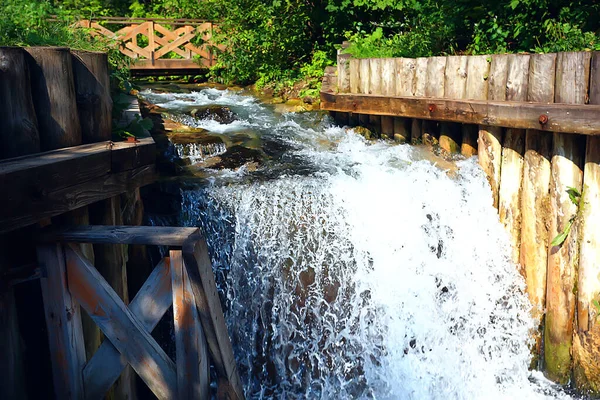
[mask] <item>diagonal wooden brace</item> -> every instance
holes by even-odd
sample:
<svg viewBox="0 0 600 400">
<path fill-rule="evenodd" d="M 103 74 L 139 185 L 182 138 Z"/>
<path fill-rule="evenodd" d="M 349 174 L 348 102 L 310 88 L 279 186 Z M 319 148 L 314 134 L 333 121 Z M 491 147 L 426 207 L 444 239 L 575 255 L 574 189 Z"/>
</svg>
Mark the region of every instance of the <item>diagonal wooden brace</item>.
<svg viewBox="0 0 600 400">
<path fill-rule="evenodd" d="M 171 274 L 170 264 L 167 259 L 163 259 L 155 268 L 128 307 L 142 324 L 149 333 L 153 330 L 172 303 Z M 97 351 L 84 367 L 83 376 L 86 400 L 102 399 L 106 393 L 118 378 L 128 363 L 127 359 L 117 350 L 109 340 L 105 340 Z"/>
<path fill-rule="evenodd" d="M 114 346 L 125 358 L 156 396 L 160 399 L 172 399 L 177 398 L 177 385 L 176 368 L 174 363 L 152 337 L 144 327 L 142 323 L 124 303 L 96 269 L 82 256 L 77 248 L 69 244 L 65 249 L 66 266 L 69 285 L 69 290 Z"/>
</svg>

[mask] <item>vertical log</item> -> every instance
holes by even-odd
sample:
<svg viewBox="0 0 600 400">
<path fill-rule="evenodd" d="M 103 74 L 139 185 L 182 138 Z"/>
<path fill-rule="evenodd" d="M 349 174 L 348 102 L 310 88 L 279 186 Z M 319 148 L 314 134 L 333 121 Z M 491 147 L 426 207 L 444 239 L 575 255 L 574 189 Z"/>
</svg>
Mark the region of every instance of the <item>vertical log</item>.
<svg viewBox="0 0 600 400">
<path fill-rule="evenodd" d="M 40 136 L 41 150 L 44 151 L 73 146 L 81 144 L 82 140 L 80 123 L 77 110 L 71 54 L 68 48 L 48 47 L 30 47 L 25 50 L 31 55 L 29 64 L 31 76 L 32 95 L 38 122 Z"/>
<path fill-rule="evenodd" d="M 56 399 L 71 399 L 75 400 L 84 399 L 82 371 L 86 360 L 81 321 L 81 312 L 79 306 L 72 297 L 68 289 L 66 265 L 63 252 L 62 245 L 55 244 L 40 246 L 37 249 L 38 260 L 45 270 L 45 274 L 40 281 L 43 296 L 53 370 L 53 379 Z"/>
<path fill-rule="evenodd" d="M 532 306 L 532 316 L 536 322 L 536 330 L 533 334 L 535 341 L 533 352 L 534 356 L 532 361 L 534 366 L 538 365 L 542 352 L 542 333 L 546 294 L 548 233 L 549 217 L 549 195 L 551 168 L 552 133 L 535 130 L 526 130 L 521 206 L 521 229 L 520 262 L 525 276 L 527 293 Z M 527 101 L 550 103 L 554 101 L 554 83 L 556 54 L 531 55 L 530 60 Z"/>
<path fill-rule="evenodd" d="M 383 94 L 382 83 L 382 59 L 378 58 L 369 59 L 369 71 L 370 75 L 369 80 L 369 89 L 368 93 L 371 94 L 379 95 Z"/>
<path fill-rule="evenodd" d="M 360 76 L 361 66 L 361 60 L 359 59 L 351 58 L 349 61 L 349 70 L 350 92 L 353 93 L 362 93 L 360 86 L 361 80 Z"/>
<path fill-rule="evenodd" d="M 39 152 L 40 144 L 37 122 L 32 99 L 29 71 L 26 60 L 26 53 L 22 48 L 14 47 L 0 47 L 0 111 L 2 118 L 2 128 L 0 132 L 0 140 L 2 144 L 0 148 L 0 159 L 9 158 Z"/>
<path fill-rule="evenodd" d="M 350 68 L 350 64 L 351 54 L 343 53 L 343 49 L 338 49 L 337 56 L 338 87 L 339 93 L 347 93 L 351 92 L 350 86 L 351 86 Z"/>
<path fill-rule="evenodd" d="M 444 89 L 444 97 L 450 99 L 461 99 L 465 97 L 466 91 L 467 65 L 467 56 L 448 56 L 446 63 Z M 461 133 L 461 124 L 443 122 L 440 127 L 440 136 L 439 143 L 441 149 L 449 153 L 454 153 L 460 151 Z"/>
<path fill-rule="evenodd" d="M 370 59 L 360 59 L 359 79 L 360 77 L 359 86 L 359 93 L 364 94 L 370 94 Z"/>
<path fill-rule="evenodd" d="M 381 129 L 382 127 L 382 120 L 381 116 L 377 115 L 368 115 L 369 125 L 368 123 L 369 128 L 372 132 L 378 136 L 380 136 L 382 131 Z"/>
<path fill-rule="evenodd" d="M 573 224 L 570 234 L 562 244 L 557 246 L 549 245 L 545 333 L 544 340 L 546 376 L 553 381 L 565 384 L 569 381 L 572 363 L 571 350 L 574 331 L 573 327 L 575 310 L 575 290 L 578 253 L 578 224 Z M 583 159 L 582 138 L 576 135 L 556 133 L 553 136 L 552 176 L 550 194 L 551 204 L 549 240 L 564 232 L 573 216 L 577 214 L 577 208 L 570 200 L 566 192 L 569 186 L 581 191 L 582 185 L 582 173 L 581 166 Z M 559 53 L 556 63 L 555 103 L 565 103 L 584 104 L 587 98 L 589 75 L 590 53 Z"/>
<path fill-rule="evenodd" d="M 428 58 L 424 57 L 416 58 L 415 81 L 415 88 L 414 95 L 418 97 L 426 97 L 427 78 Z"/>
<path fill-rule="evenodd" d="M 386 96 L 394 96 L 396 92 L 396 60 L 393 58 L 388 58 L 384 59 L 381 59 L 381 93 Z M 394 117 L 388 116 L 381 116 L 381 122 L 382 138 L 390 139 L 394 139 Z"/>
<path fill-rule="evenodd" d="M 600 302 L 600 235 L 598 227 L 600 227 L 600 137 L 588 136 L 586 144 L 585 160 L 583 180 L 583 198 L 582 227 L 577 287 L 577 311 L 576 328 L 573 343 L 574 378 L 576 388 L 582 392 L 595 397 L 600 396 L 600 311 L 593 302 Z M 590 77 L 590 92 L 589 99 L 591 104 L 600 104 L 600 53 L 595 51 L 592 55 Z"/>
<path fill-rule="evenodd" d="M 416 63 L 415 59 L 403 58 L 394 59 L 396 65 L 395 69 L 396 73 L 395 92 L 395 96 L 413 96 L 415 91 L 415 77 Z M 410 132 L 411 120 L 406 118 L 398 117 L 394 117 L 394 139 L 399 142 L 402 143 L 410 141 L 411 136 Z"/>
<path fill-rule="evenodd" d="M 98 270 L 114 290 L 127 305 L 129 302 L 126 267 L 127 259 L 127 245 L 109 245 L 95 244 L 94 249 L 95 259 Z M 95 225 L 123 225 L 120 199 L 118 195 L 114 197 L 97 203 L 90 206 L 90 222 Z M 113 387 L 115 398 L 122 399 L 127 398 L 131 399 L 136 398 L 135 383 L 135 375 L 132 370 L 131 366 L 127 366 Z"/>
<path fill-rule="evenodd" d="M 490 65 L 488 61 L 489 56 L 469 56 L 467 62 L 467 73 L 465 95 L 466 99 L 486 100 L 488 88 L 487 82 Z M 478 141 L 479 134 L 478 129 L 464 127 L 461 148 L 461 153 L 467 157 L 477 154 L 479 145 L 474 146 Z"/>
<path fill-rule="evenodd" d="M 506 129 L 502 151 L 501 166 L 501 176 L 499 192 L 499 214 L 501 223 L 505 226 L 510 238 L 512 247 L 512 262 L 519 263 L 521 227 L 521 192 L 523 172 L 523 160 L 525 141 L 525 131 L 520 129 Z M 530 55 L 509 55 L 508 60 L 504 92 L 508 101 L 527 101 L 527 86 L 528 82 Z"/>
<path fill-rule="evenodd" d="M 422 138 L 422 126 L 423 120 L 417 119 L 412 119 L 411 124 L 411 143 L 414 144 L 418 144 L 421 142 Z"/>
<path fill-rule="evenodd" d="M 81 315 L 83 331 L 86 359 L 89 360 L 100 346 L 102 342 L 102 334 L 99 328 L 86 312 Z M 89 211 L 87 206 L 86 206 L 61 215 L 57 217 L 53 218 L 53 225 L 60 226 L 66 226 L 89 225 Z M 81 252 L 92 265 L 95 264 L 95 259 L 93 245 L 88 243 L 83 243 L 78 245 Z"/>
<path fill-rule="evenodd" d="M 111 139 L 112 127 L 112 103 L 110 92 L 108 57 L 106 53 L 97 52 L 77 51 L 72 50 L 72 58 L 77 107 L 81 127 L 83 143 L 94 143 Z"/>
</svg>

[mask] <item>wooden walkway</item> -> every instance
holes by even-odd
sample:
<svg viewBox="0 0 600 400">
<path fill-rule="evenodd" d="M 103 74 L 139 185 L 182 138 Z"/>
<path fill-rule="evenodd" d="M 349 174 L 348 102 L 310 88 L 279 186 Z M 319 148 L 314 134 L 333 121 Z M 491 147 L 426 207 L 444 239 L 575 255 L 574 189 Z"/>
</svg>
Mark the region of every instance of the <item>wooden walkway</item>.
<svg viewBox="0 0 600 400">
<path fill-rule="evenodd" d="M 103 36 L 118 41 L 120 51 L 132 60 L 130 67 L 133 73 L 144 74 L 156 74 L 167 73 L 172 74 L 187 73 L 211 67 L 216 63 L 212 49 L 222 47 L 214 45 L 211 40 L 216 26 L 211 22 L 195 19 L 155 19 L 141 18 L 137 19 L 116 17 L 104 17 L 97 20 L 82 20 L 78 22 L 79 26 L 90 29 L 90 33 L 94 36 Z M 108 29 L 110 25 L 117 26 L 114 30 Z"/>
</svg>

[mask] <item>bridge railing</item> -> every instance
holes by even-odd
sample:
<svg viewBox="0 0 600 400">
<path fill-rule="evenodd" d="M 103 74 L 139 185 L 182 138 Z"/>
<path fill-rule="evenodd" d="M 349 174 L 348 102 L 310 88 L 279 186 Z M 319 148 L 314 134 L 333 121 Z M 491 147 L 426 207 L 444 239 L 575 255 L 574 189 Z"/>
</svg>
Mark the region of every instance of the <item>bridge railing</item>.
<svg viewBox="0 0 600 400">
<path fill-rule="evenodd" d="M 212 67 L 215 63 L 212 47 L 223 49 L 219 46 L 215 46 L 212 40 L 216 26 L 213 22 L 197 19 L 135 18 L 113 17 L 104 17 L 100 19 L 94 20 L 86 19 L 78 21 L 77 25 L 89 29 L 93 36 L 103 36 L 118 41 L 120 52 L 132 59 L 131 70 L 197 69 L 201 67 Z M 111 31 L 106 25 L 126 26 Z M 200 46 L 194 43 L 198 37 L 202 40 Z"/>
</svg>

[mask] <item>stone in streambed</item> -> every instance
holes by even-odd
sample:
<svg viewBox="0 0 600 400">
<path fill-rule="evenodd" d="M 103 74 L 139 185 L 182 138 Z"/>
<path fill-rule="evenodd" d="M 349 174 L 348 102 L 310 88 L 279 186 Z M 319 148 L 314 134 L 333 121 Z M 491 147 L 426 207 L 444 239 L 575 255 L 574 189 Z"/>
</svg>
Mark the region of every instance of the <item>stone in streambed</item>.
<svg viewBox="0 0 600 400">
<path fill-rule="evenodd" d="M 221 124 L 229 124 L 239 119 L 237 117 L 235 114 L 229 107 L 217 105 L 208 105 L 206 106 L 197 106 L 191 107 L 184 111 L 184 113 L 198 119 L 210 119 L 215 121 Z"/>
</svg>

